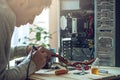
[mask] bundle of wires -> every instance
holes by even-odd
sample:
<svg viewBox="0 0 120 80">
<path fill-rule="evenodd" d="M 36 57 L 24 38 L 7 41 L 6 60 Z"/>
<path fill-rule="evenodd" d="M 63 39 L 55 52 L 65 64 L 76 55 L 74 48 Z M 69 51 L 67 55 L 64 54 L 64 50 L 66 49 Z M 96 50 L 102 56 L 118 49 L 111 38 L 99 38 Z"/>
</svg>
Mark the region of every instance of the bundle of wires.
<svg viewBox="0 0 120 80">
<path fill-rule="evenodd" d="M 30 54 L 30 61 L 29 61 L 26 73 L 26 79 L 24 80 L 30 80 L 29 77 L 29 72 L 30 64 L 32 59 L 32 55 L 34 51 L 39 50 L 34 46 L 32 46 L 32 48 L 29 54 Z"/>
</svg>

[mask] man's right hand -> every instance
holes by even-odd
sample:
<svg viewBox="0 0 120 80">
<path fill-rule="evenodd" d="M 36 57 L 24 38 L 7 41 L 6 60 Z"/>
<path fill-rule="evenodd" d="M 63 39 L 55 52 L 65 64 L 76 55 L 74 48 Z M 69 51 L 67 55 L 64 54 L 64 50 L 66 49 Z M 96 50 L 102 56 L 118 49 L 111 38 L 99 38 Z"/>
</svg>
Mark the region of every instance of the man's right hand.
<svg viewBox="0 0 120 80">
<path fill-rule="evenodd" d="M 37 68 L 37 70 L 38 70 L 44 67 L 47 61 L 47 59 L 48 55 L 43 47 L 39 47 L 39 48 L 35 53 L 34 55 L 33 53 L 32 60 L 35 64 Z"/>
</svg>

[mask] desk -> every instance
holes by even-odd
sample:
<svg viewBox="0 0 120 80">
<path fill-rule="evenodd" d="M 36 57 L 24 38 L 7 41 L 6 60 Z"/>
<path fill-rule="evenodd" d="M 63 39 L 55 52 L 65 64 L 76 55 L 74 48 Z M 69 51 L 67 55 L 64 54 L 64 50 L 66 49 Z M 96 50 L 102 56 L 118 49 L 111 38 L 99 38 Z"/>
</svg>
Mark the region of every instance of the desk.
<svg viewBox="0 0 120 80">
<path fill-rule="evenodd" d="M 90 70 L 84 71 L 88 74 L 81 75 L 79 74 L 75 74 L 73 73 L 81 72 L 83 71 L 77 70 L 72 70 L 68 72 L 68 74 L 61 75 L 57 76 L 54 74 L 54 70 L 50 70 L 52 71 L 42 69 L 38 71 L 34 74 L 30 76 L 30 79 L 33 80 L 107 80 L 118 79 L 119 78 L 120 80 L 120 67 L 101 67 L 103 66 L 99 67 L 100 70 L 104 70 L 108 71 L 108 74 L 104 73 L 101 73 L 97 75 L 91 74 L 91 71 Z"/>
</svg>

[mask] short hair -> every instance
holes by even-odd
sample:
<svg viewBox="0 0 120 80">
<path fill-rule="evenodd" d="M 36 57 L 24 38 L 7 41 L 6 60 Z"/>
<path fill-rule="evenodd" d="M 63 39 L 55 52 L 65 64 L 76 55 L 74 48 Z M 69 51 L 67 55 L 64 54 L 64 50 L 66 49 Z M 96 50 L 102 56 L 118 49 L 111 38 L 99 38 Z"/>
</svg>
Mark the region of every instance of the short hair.
<svg viewBox="0 0 120 80">
<path fill-rule="evenodd" d="M 52 0 L 39 0 L 42 1 L 45 6 L 46 7 L 50 7 L 50 6 L 52 2 Z"/>
</svg>

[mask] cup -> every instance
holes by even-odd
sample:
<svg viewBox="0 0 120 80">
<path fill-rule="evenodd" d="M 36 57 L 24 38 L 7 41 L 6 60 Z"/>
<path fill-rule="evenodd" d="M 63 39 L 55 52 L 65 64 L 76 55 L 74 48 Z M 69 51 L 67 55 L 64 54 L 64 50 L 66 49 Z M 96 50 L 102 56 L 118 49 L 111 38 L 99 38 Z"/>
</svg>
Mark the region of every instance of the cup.
<svg viewBox="0 0 120 80">
<path fill-rule="evenodd" d="M 44 69 L 50 69 L 52 64 L 54 64 L 52 63 L 56 61 L 56 58 L 52 57 L 54 58 L 51 58 L 51 60 L 47 61 L 46 65 L 42 68 Z M 54 48 L 50 48 L 49 50 L 55 53 L 56 53 L 56 49 Z"/>
<path fill-rule="evenodd" d="M 50 51 L 54 52 L 56 55 L 56 48 L 50 48 Z M 54 56 L 51 61 L 52 63 L 55 62 L 56 62 L 56 58 Z"/>
<path fill-rule="evenodd" d="M 96 74 L 97 75 L 99 71 L 98 68 L 99 67 L 92 67 L 91 69 L 91 73 L 94 74 Z"/>
</svg>

